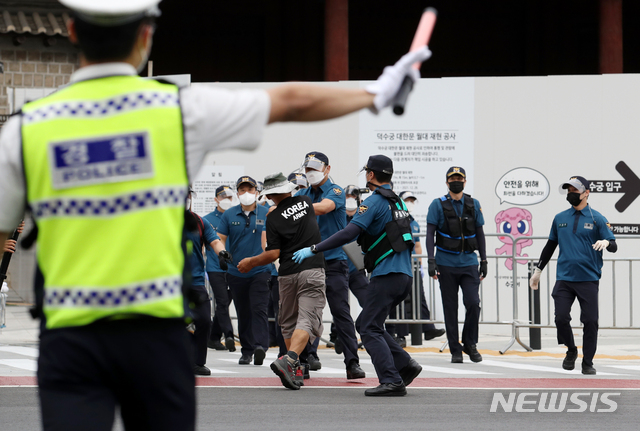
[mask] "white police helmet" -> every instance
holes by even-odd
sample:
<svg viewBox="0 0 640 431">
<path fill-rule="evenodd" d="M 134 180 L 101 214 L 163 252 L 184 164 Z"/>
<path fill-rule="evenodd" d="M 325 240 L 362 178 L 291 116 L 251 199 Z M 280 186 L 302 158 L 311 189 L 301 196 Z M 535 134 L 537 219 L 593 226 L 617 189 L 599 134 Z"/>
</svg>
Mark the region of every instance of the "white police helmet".
<svg viewBox="0 0 640 431">
<path fill-rule="evenodd" d="M 160 11 L 157 7 L 161 0 L 59 0 L 61 4 L 72 10 L 83 20 L 91 24 L 108 27 L 126 24 L 145 17 L 160 16 Z"/>
</svg>

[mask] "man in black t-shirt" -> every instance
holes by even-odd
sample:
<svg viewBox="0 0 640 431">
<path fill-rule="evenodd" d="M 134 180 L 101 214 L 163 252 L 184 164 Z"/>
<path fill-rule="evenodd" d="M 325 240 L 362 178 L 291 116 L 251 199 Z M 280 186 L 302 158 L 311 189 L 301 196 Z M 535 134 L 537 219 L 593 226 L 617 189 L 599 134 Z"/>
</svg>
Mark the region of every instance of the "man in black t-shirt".
<svg viewBox="0 0 640 431">
<path fill-rule="evenodd" d="M 280 264 L 278 272 L 279 289 L 281 306 L 278 319 L 288 351 L 286 355 L 279 358 L 270 365 L 272 369 L 280 378 L 285 387 L 295 390 L 301 388 L 295 377 L 302 374 L 298 357 L 308 343 L 312 343 L 323 333 L 322 313 L 326 303 L 325 286 L 324 255 L 319 252 L 299 265 L 293 261 L 293 253 L 302 247 L 308 247 L 319 242 L 321 237 L 311 199 L 306 196 L 290 196 L 294 187 L 282 173 L 269 175 L 265 178 L 263 193 L 277 205 L 267 216 L 266 223 L 267 243 L 266 250 L 259 255 L 243 259 L 238 265 L 238 270 L 243 273 L 250 271 L 253 267 L 268 264 L 279 258 Z"/>
</svg>

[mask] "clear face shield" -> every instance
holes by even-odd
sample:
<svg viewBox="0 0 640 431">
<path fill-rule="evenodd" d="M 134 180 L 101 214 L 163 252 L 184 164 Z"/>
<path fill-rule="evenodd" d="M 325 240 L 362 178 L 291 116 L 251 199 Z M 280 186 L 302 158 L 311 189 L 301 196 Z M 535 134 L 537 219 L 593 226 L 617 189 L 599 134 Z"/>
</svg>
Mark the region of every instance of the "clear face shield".
<svg viewBox="0 0 640 431">
<path fill-rule="evenodd" d="M 304 162 L 302 166 L 302 169 L 312 169 L 320 172 L 324 172 L 326 165 L 324 162 L 314 157 L 307 157 Z"/>
</svg>

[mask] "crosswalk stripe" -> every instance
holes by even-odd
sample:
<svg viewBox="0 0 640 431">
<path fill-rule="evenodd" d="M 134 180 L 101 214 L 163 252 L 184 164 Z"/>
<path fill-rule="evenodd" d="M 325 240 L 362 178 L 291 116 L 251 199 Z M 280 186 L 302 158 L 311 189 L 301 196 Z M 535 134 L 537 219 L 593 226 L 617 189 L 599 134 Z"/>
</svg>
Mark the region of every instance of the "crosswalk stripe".
<svg viewBox="0 0 640 431">
<path fill-rule="evenodd" d="M 22 369 L 35 372 L 37 369 L 37 361 L 30 359 L 0 359 L 0 365 L 5 365 L 10 367 Z"/>
<path fill-rule="evenodd" d="M 421 364 L 424 373 L 424 371 L 439 373 L 459 375 L 491 375 L 500 374 L 502 373 L 497 373 L 480 371 L 472 369 L 464 368 L 450 368 L 433 366 L 429 366 Z"/>
<path fill-rule="evenodd" d="M 500 367 L 505 368 L 525 370 L 532 371 L 536 371 L 556 373 L 563 374 L 581 374 L 580 365 L 577 366 L 576 369 L 571 371 L 562 369 L 559 364 L 558 368 L 552 367 L 543 366 L 526 364 L 519 364 L 507 362 L 490 360 L 484 360 L 478 364 Z M 598 371 L 598 375 L 611 375 L 613 376 L 621 374 L 609 373 Z"/>
<path fill-rule="evenodd" d="M 39 355 L 39 349 L 35 348 L 28 347 L 14 346 L 0 346 L 0 351 L 3 352 L 14 353 L 18 354 L 37 358 Z"/>
</svg>

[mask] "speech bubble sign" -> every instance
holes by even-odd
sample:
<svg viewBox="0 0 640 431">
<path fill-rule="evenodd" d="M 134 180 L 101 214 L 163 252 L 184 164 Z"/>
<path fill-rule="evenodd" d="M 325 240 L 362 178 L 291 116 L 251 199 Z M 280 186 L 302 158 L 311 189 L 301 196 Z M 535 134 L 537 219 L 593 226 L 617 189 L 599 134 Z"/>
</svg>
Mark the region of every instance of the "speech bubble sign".
<svg viewBox="0 0 640 431">
<path fill-rule="evenodd" d="M 499 199 L 501 204 L 506 202 L 511 204 L 520 205 L 533 205 L 544 201 L 549 195 L 550 185 L 546 177 L 541 173 L 533 169 L 521 167 L 512 170 L 503 175 L 497 183 L 495 188 L 495 192 Z"/>
</svg>

